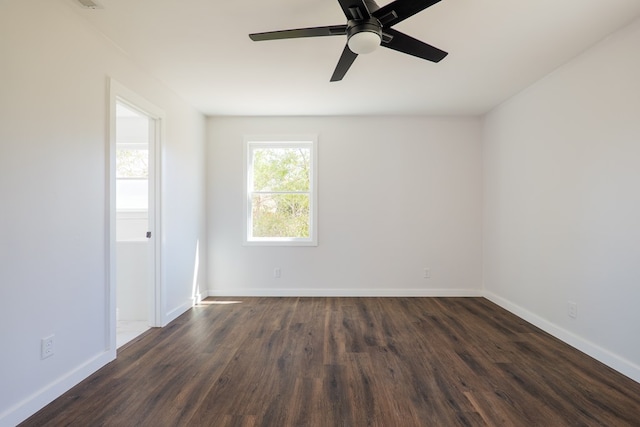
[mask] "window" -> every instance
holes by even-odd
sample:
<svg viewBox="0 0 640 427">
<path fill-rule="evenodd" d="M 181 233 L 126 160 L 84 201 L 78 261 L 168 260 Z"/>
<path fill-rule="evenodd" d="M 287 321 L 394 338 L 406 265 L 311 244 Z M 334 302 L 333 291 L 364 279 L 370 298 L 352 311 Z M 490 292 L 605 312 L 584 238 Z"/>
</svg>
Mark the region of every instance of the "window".
<svg viewBox="0 0 640 427">
<path fill-rule="evenodd" d="M 245 243 L 249 245 L 317 246 L 317 176 L 316 153 L 317 137 L 306 137 L 268 138 L 245 138 L 246 165 L 245 174 L 247 191 L 245 197 L 246 226 Z"/>
<path fill-rule="evenodd" d="M 116 131 L 116 208 L 118 212 L 129 211 L 147 211 L 148 207 L 149 151 L 150 126 L 149 117 L 136 111 L 118 100 L 116 106 L 116 116 L 117 122 Z"/>
</svg>

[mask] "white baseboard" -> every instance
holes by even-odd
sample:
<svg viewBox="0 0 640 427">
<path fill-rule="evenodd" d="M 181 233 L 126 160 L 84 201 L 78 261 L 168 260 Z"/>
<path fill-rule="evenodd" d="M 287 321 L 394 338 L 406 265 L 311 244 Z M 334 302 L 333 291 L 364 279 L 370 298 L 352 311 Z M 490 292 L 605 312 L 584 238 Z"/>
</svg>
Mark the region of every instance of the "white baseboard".
<svg viewBox="0 0 640 427">
<path fill-rule="evenodd" d="M 162 324 L 162 328 L 168 324 L 190 309 L 193 305 L 193 297 L 187 301 L 163 315 Z"/>
<path fill-rule="evenodd" d="M 208 296 L 227 297 L 478 297 L 483 296 L 482 290 L 474 289 L 357 289 L 353 288 L 347 289 L 325 288 L 318 289 L 300 288 L 286 288 L 282 289 L 266 288 L 249 288 L 245 289 L 209 289 L 207 292 Z"/>
<path fill-rule="evenodd" d="M 27 398 L 11 407 L 0 415 L 0 426 L 14 426 L 22 422 L 63 394 L 101 368 L 116 358 L 116 354 L 115 350 L 110 350 L 100 354 L 89 360 L 55 381 L 45 386 Z"/>
<path fill-rule="evenodd" d="M 198 294 L 194 295 L 182 304 L 163 315 L 162 324 L 162 328 L 183 314 L 195 305 L 197 305 L 202 300 L 209 296 L 209 290 L 203 290 Z"/>
<path fill-rule="evenodd" d="M 510 312 L 532 324 L 564 342 L 610 367 L 635 381 L 640 383 L 640 366 L 633 363 L 557 325 L 499 296 L 485 290 L 484 297 Z"/>
<path fill-rule="evenodd" d="M 204 290 L 197 294 L 191 298 L 194 307 L 195 306 L 201 304 L 203 300 L 210 296 L 210 295 L 208 290 Z"/>
</svg>

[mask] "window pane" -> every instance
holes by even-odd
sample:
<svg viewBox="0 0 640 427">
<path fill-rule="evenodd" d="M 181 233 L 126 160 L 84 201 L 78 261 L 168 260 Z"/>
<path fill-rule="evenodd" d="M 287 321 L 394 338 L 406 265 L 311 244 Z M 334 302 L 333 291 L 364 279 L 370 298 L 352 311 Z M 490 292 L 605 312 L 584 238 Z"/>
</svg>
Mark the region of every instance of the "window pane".
<svg viewBox="0 0 640 427">
<path fill-rule="evenodd" d="M 297 238 L 309 238 L 309 194 L 254 194 L 252 197 L 252 219 L 253 227 L 252 232 L 254 237 Z"/>
<path fill-rule="evenodd" d="M 310 187 L 310 148 L 296 147 L 298 148 L 257 148 L 253 150 L 253 189 L 256 191 L 309 191 Z"/>
<path fill-rule="evenodd" d="M 116 149 L 116 178 L 148 178 L 148 149 Z"/>
<path fill-rule="evenodd" d="M 148 210 L 148 180 L 128 180 L 116 179 L 116 193 L 117 191 L 116 206 L 117 210 Z"/>
</svg>

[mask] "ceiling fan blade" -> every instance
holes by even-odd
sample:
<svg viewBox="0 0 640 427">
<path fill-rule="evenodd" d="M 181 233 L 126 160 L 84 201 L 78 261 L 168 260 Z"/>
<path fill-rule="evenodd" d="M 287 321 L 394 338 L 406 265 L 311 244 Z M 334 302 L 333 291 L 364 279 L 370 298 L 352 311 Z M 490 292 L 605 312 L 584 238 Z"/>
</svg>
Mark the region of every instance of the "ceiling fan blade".
<svg viewBox="0 0 640 427">
<path fill-rule="evenodd" d="M 365 0 L 338 0 L 339 3 L 348 21 L 349 20 L 360 20 L 370 18 L 370 13 L 365 3 Z"/>
<path fill-rule="evenodd" d="M 345 25 L 335 25 L 333 26 L 329 26 L 295 29 L 275 31 L 259 33 L 249 34 L 250 40 L 257 41 L 271 40 L 296 38 L 313 37 L 328 36 L 345 35 L 347 26 Z"/>
<path fill-rule="evenodd" d="M 439 2 L 440 0 L 397 0 L 388 4 L 373 12 L 372 15 L 380 21 L 384 28 L 388 28 Z"/>
<path fill-rule="evenodd" d="M 383 32 L 383 38 L 381 46 L 414 56 L 434 62 L 438 62 L 448 55 L 448 53 L 393 29 L 385 29 Z"/>
<path fill-rule="evenodd" d="M 358 55 L 353 53 L 346 44 L 338 63 L 330 80 L 331 82 L 338 81 L 342 80 L 342 79 L 353 63 Z"/>
</svg>

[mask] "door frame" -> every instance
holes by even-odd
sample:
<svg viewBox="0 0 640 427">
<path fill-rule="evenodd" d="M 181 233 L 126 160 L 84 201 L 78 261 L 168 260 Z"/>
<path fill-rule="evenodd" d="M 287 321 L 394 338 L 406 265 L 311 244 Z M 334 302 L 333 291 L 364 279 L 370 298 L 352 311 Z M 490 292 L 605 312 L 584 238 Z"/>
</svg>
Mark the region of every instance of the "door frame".
<svg viewBox="0 0 640 427">
<path fill-rule="evenodd" d="M 115 356 L 116 348 L 116 331 L 117 325 L 116 312 L 117 306 L 116 291 L 117 287 L 116 270 L 116 104 L 120 102 L 148 116 L 150 120 L 149 165 L 149 196 L 148 229 L 151 233 L 149 253 L 150 257 L 148 295 L 148 314 L 149 326 L 154 327 L 162 326 L 163 286 L 161 262 L 161 162 L 162 158 L 161 154 L 165 131 L 164 127 L 165 119 L 164 111 L 110 77 L 109 79 L 108 133 L 109 137 L 108 151 L 107 180 L 108 184 L 107 267 L 108 282 L 106 315 L 108 320 L 107 325 L 107 347 Z"/>
</svg>

